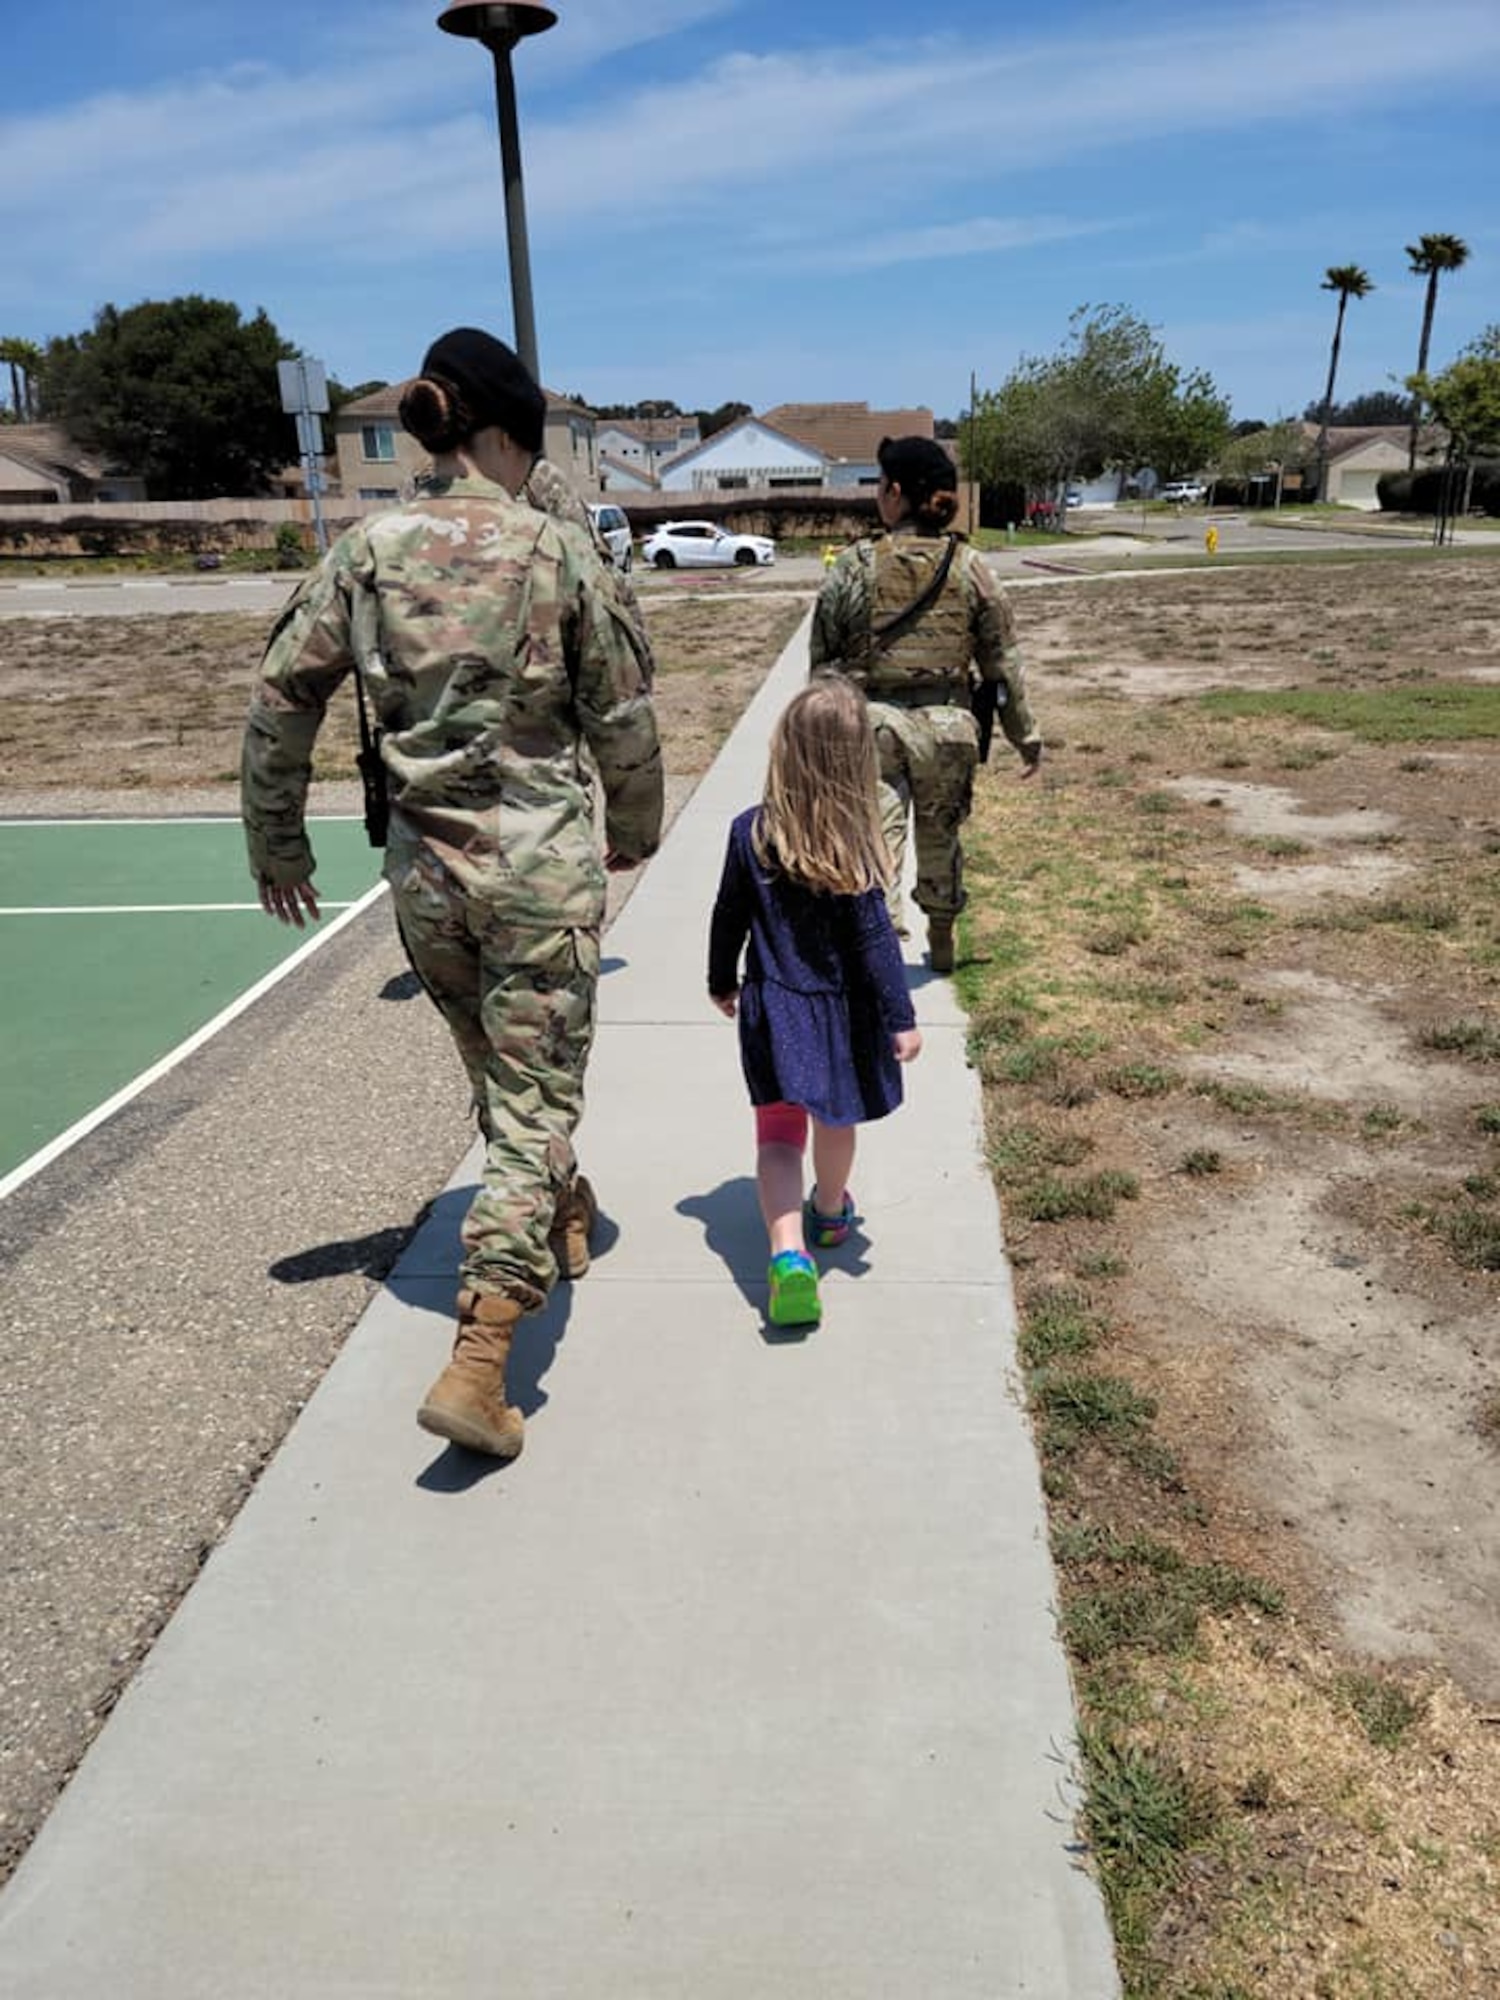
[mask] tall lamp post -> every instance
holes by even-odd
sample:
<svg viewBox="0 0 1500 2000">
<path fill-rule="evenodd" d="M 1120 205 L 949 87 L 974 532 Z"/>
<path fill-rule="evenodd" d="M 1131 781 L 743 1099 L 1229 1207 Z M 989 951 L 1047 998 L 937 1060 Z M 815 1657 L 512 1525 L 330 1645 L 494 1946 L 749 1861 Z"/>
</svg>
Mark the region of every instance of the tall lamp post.
<svg viewBox="0 0 1500 2000">
<path fill-rule="evenodd" d="M 527 239 L 520 146 L 511 53 L 521 38 L 550 29 L 559 18 L 552 8 L 526 0 L 511 0 L 511 4 L 487 4 L 487 0 L 453 0 L 438 17 L 439 28 L 453 35 L 478 40 L 493 56 L 512 294 L 516 352 L 535 380 L 540 381 Z"/>
</svg>

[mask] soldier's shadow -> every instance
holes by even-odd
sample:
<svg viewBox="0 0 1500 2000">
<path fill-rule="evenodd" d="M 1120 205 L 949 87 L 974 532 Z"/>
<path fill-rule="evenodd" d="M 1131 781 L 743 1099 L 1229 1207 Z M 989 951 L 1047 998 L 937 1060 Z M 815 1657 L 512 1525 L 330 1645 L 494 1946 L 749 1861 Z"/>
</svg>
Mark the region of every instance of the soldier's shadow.
<svg viewBox="0 0 1500 2000">
<path fill-rule="evenodd" d="M 560 1279 L 542 1310 L 524 1315 L 516 1328 L 506 1372 L 506 1398 L 529 1421 L 545 1408 L 550 1398 L 544 1384 L 565 1337 L 573 1306 L 573 1284 Z M 505 1462 L 449 1445 L 419 1475 L 415 1484 L 425 1492 L 462 1492 L 505 1468 Z M 435 1234 L 428 1240 L 447 1253 L 443 1261 L 453 1266 L 455 1294 L 458 1288 L 457 1264 L 461 1251 L 458 1230 L 473 1194 L 472 1186 L 447 1191 L 434 1206 L 428 1219 Z M 619 1225 L 601 1213 L 591 1237 L 591 1262 L 598 1263 L 619 1239 Z M 415 1278 L 406 1295 L 414 1300 L 422 1296 L 422 1280 Z M 398 1272 L 389 1287 L 397 1297 L 403 1295 L 402 1274 Z"/>
</svg>

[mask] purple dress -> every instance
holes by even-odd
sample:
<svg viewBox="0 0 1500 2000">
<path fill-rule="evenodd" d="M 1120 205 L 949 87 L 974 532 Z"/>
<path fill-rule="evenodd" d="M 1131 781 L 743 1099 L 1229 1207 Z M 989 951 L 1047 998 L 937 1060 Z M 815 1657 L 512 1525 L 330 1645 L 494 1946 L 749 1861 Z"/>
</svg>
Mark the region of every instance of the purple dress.
<svg viewBox="0 0 1500 2000">
<path fill-rule="evenodd" d="M 848 1125 L 883 1118 L 902 1102 L 902 1071 L 891 1050 L 892 1035 L 916 1025 L 897 936 L 880 888 L 849 896 L 813 891 L 756 861 L 751 837 L 760 808 L 750 808 L 733 821 L 710 929 L 708 989 L 719 998 L 740 986 L 738 1016 L 742 1065 L 752 1104 L 784 1102 L 802 1106 L 825 1125 Z M 738 979 L 739 958 L 748 937 L 744 978 Z"/>
</svg>

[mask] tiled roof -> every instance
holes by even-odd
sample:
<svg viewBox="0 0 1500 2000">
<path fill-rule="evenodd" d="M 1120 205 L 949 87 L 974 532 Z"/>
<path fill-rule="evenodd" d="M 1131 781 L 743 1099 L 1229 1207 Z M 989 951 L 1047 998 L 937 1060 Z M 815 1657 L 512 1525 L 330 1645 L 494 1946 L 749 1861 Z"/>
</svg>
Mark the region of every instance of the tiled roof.
<svg viewBox="0 0 1500 2000">
<path fill-rule="evenodd" d="M 1330 461 L 1363 449 L 1376 442 L 1390 443 L 1404 452 L 1408 446 L 1409 426 L 1403 425 L 1348 426 L 1330 425 L 1328 453 Z M 1430 427 L 1423 427 L 1418 436 L 1418 454 L 1442 448 L 1444 435 Z M 1300 426 L 1310 442 L 1315 446 L 1320 428 L 1315 422 L 1306 421 Z"/>
<path fill-rule="evenodd" d="M 402 381 L 391 384 L 345 403 L 337 413 L 339 417 L 350 416 L 361 419 L 384 418 L 395 419 L 399 417 L 399 404 L 407 383 Z M 565 410 L 587 413 L 586 406 L 546 390 L 548 411 Z"/>
<path fill-rule="evenodd" d="M 763 413 L 760 421 L 816 451 L 830 461 L 874 462 L 880 441 L 887 436 L 934 436 L 934 417 L 930 409 L 872 411 L 866 402 L 840 402 L 836 403 L 788 403 Z"/>
<path fill-rule="evenodd" d="M 71 473 L 89 479 L 97 479 L 106 470 L 103 461 L 94 453 L 76 444 L 60 425 L 44 424 L 0 425 L 0 451 L 52 472 Z"/>
<path fill-rule="evenodd" d="M 647 444 L 679 444 L 684 425 L 696 431 L 696 420 L 687 418 L 638 418 L 596 417 L 596 423 L 600 429 L 614 428 Z"/>
</svg>

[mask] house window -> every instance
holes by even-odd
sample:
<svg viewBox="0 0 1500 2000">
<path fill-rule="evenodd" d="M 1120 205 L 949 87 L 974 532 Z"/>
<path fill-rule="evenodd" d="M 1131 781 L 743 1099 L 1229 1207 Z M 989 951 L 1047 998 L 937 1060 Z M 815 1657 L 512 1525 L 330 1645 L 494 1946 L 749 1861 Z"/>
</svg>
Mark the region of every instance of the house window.
<svg viewBox="0 0 1500 2000">
<path fill-rule="evenodd" d="M 361 432 L 361 448 L 363 460 L 371 462 L 394 462 L 397 456 L 394 430 L 392 426 L 383 424 L 363 425 Z"/>
<path fill-rule="evenodd" d="M 363 487 L 358 488 L 358 498 L 362 501 L 372 501 L 397 500 L 399 496 L 398 489 L 393 487 Z"/>
</svg>

